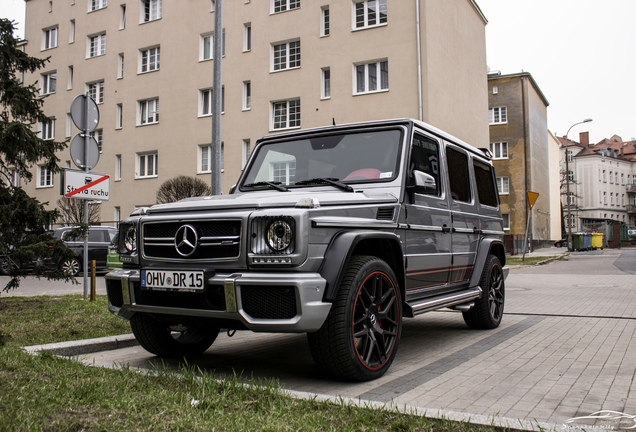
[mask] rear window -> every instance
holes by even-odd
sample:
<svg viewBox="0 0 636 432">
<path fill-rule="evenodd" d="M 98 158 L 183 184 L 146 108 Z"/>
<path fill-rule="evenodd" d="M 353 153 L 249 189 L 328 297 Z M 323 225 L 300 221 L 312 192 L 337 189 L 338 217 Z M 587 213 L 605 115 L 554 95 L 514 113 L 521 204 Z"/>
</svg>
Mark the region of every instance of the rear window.
<svg viewBox="0 0 636 432">
<path fill-rule="evenodd" d="M 477 186 L 477 191 L 479 202 L 483 205 L 494 207 L 497 207 L 498 202 L 496 189 L 493 180 L 492 167 L 483 163 L 475 161 L 474 166 L 475 178 Z"/>
</svg>

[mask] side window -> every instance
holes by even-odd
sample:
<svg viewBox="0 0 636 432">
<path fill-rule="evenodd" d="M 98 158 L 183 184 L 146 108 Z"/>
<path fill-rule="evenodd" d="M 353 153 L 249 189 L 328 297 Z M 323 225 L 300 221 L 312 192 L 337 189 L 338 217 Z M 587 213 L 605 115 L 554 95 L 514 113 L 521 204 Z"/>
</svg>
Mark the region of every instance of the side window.
<svg viewBox="0 0 636 432">
<path fill-rule="evenodd" d="M 497 192 L 493 181 L 492 166 L 476 161 L 474 161 L 474 168 L 478 199 L 481 204 L 493 207 L 497 207 L 498 200 L 497 199 Z"/>
<path fill-rule="evenodd" d="M 93 242 L 100 242 L 104 241 L 103 237 L 102 232 L 101 230 L 89 230 L 88 241 Z"/>
<path fill-rule="evenodd" d="M 455 201 L 470 202 L 471 198 L 468 164 L 468 156 L 465 154 L 447 146 L 446 153 L 448 164 L 449 181 L 451 196 Z"/>
<path fill-rule="evenodd" d="M 430 175 L 435 179 L 436 187 L 435 192 L 431 191 L 426 193 L 427 195 L 440 196 L 441 192 L 439 161 L 439 144 L 434 140 L 416 134 L 413 139 L 411 154 L 408 173 L 409 175 L 408 181 L 410 186 L 415 185 L 413 171 L 418 170 Z"/>
</svg>

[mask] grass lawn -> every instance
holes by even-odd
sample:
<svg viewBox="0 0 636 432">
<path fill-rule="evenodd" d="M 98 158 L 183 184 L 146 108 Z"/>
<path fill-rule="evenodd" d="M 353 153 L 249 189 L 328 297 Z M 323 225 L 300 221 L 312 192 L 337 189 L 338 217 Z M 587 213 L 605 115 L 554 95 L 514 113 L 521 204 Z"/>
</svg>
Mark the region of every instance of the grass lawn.
<svg viewBox="0 0 636 432">
<path fill-rule="evenodd" d="M 432 420 L 417 416 L 342 404 L 294 399 L 285 395 L 275 382 L 245 382 L 238 378 L 218 380 L 211 374 L 191 367 L 182 369 L 178 375 L 161 367 L 146 375 L 125 367 L 114 369 L 86 366 L 72 359 L 61 358 L 48 353 L 30 355 L 21 350 L 22 346 L 121 334 L 130 331 L 127 322 L 111 315 L 107 310 L 106 296 L 99 296 L 96 302 L 83 301 L 80 296 L 53 297 L 2 297 L 0 301 L 0 431 L 105 431 L 109 430 L 144 431 L 148 430 L 185 431 L 437 431 L 486 431 L 499 429 L 441 420 Z"/>
<path fill-rule="evenodd" d="M 564 258 L 561 256 L 526 256 L 524 261 L 521 256 L 515 256 L 513 257 L 506 257 L 506 265 L 534 265 L 539 262 L 547 260 L 551 258 L 560 259 Z"/>
</svg>

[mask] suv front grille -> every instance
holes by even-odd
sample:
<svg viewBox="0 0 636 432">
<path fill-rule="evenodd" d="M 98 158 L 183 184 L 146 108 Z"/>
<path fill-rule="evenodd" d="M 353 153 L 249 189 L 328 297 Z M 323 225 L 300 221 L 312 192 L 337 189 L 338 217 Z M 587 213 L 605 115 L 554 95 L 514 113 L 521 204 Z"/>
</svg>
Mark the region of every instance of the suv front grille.
<svg viewBox="0 0 636 432">
<path fill-rule="evenodd" d="M 294 287 L 280 286 L 250 286 L 241 286 L 241 295 L 242 307 L 245 312 L 252 317 L 258 319 L 289 319 L 293 318 L 297 315 L 296 298 L 296 291 Z"/>
<path fill-rule="evenodd" d="M 145 258 L 151 258 L 177 260 L 207 260 L 237 258 L 240 253 L 241 220 L 197 220 L 195 221 L 165 222 L 150 222 L 142 225 L 142 248 Z M 178 230 L 185 225 L 190 225 L 196 230 L 198 241 L 196 249 L 191 255 L 186 257 L 179 254 L 175 246 L 175 236 Z"/>
</svg>

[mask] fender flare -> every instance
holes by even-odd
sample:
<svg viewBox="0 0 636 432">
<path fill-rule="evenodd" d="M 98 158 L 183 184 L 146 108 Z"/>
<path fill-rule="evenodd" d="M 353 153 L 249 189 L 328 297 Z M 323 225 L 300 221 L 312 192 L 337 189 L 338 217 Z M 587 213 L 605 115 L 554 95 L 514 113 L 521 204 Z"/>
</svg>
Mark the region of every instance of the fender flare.
<svg viewBox="0 0 636 432">
<path fill-rule="evenodd" d="M 501 256 L 501 251 L 504 251 L 504 246 L 502 240 L 495 238 L 486 238 L 481 240 L 477 253 L 473 272 L 470 279 L 469 287 L 472 288 L 479 285 L 485 263 L 488 255 L 492 253 L 493 248 L 498 248 L 500 252 L 494 254 L 500 259 L 503 267 L 505 264 L 505 252 L 503 252 L 503 256 Z"/>
<path fill-rule="evenodd" d="M 368 230 L 364 231 L 343 232 L 335 236 L 328 247 L 323 261 L 318 271 L 322 277 L 326 280 L 326 286 L 322 301 L 333 302 L 336 297 L 339 287 L 354 249 L 362 240 L 381 240 L 388 241 L 394 244 L 400 252 L 395 258 L 404 270 L 404 259 L 400 243 L 400 239 L 398 235 L 390 232 Z M 404 288 L 404 271 L 400 272 L 395 272 L 399 284 Z"/>
</svg>

